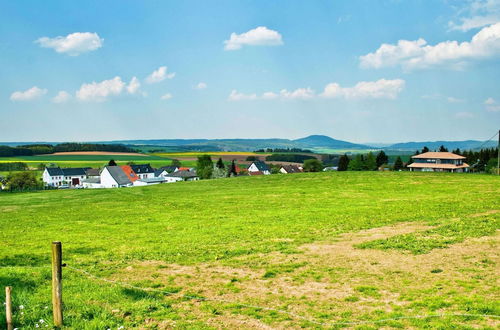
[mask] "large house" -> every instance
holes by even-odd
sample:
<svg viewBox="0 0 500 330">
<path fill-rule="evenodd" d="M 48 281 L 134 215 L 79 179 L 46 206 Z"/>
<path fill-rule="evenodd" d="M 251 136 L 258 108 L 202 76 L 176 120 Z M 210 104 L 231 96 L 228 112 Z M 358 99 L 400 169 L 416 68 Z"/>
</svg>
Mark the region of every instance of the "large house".
<svg viewBox="0 0 500 330">
<path fill-rule="evenodd" d="M 130 167 L 134 173 L 138 176 L 139 179 L 151 179 L 155 177 L 155 170 L 149 165 L 151 164 L 141 164 L 139 165 L 130 165 Z"/>
<path fill-rule="evenodd" d="M 133 183 L 129 177 L 123 169 L 119 166 L 105 166 L 101 173 L 100 180 L 100 186 L 103 188 L 108 188 L 129 187 L 133 185 Z"/>
<path fill-rule="evenodd" d="M 465 157 L 448 152 L 427 152 L 419 155 L 412 156 L 413 163 L 409 165 L 410 171 L 418 171 L 451 172 L 466 172 L 470 166 L 464 162 Z"/>
<path fill-rule="evenodd" d="M 271 174 L 270 168 L 269 167 L 265 162 L 261 161 L 253 161 L 249 166 L 247 170 L 250 176 L 251 175 L 267 175 Z"/>
<path fill-rule="evenodd" d="M 87 172 L 88 168 L 67 168 L 53 167 L 49 167 L 44 170 L 42 175 L 43 181 L 45 185 L 55 187 L 77 187 L 82 186 L 83 180 L 87 179 Z"/>
</svg>

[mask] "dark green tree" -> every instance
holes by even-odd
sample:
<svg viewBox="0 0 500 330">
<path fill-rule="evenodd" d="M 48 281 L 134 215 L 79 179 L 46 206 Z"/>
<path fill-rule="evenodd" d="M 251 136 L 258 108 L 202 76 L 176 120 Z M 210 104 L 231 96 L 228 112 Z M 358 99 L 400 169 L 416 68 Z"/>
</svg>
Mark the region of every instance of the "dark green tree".
<svg viewBox="0 0 500 330">
<path fill-rule="evenodd" d="M 403 169 L 404 166 L 402 160 L 400 156 L 398 156 L 394 164 L 394 169 L 395 171 L 399 171 Z"/>
<path fill-rule="evenodd" d="M 448 152 L 448 149 L 443 146 L 445 145 L 441 145 L 439 149 L 439 152 Z"/>
<path fill-rule="evenodd" d="M 35 173 L 30 171 L 19 172 L 10 174 L 7 178 L 7 184 L 10 190 L 29 190 L 39 188 L 41 187 L 41 183 L 37 179 Z"/>
<path fill-rule="evenodd" d="M 180 167 L 182 166 L 180 161 L 177 159 L 172 159 L 171 164 L 171 166 Z"/>
<path fill-rule="evenodd" d="M 351 160 L 350 161 L 348 167 L 349 170 L 354 171 L 360 171 L 364 169 L 364 160 L 363 155 L 359 154 L 358 154 Z"/>
<path fill-rule="evenodd" d="M 216 164 L 217 168 L 224 169 L 225 169 L 225 166 L 221 158 L 219 158 Z"/>
<path fill-rule="evenodd" d="M 111 159 L 108 163 L 108 166 L 117 166 L 117 162 L 116 164 L 115 160 Z"/>
<path fill-rule="evenodd" d="M 234 160 L 233 160 L 230 167 L 228 171 L 228 177 L 235 176 L 237 176 L 236 165 Z"/>
<path fill-rule="evenodd" d="M 313 159 L 308 159 L 304 161 L 303 166 L 304 172 L 317 172 L 322 171 L 323 167 L 323 165 L 321 161 L 315 158 Z"/>
<path fill-rule="evenodd" d="M 208 179 L 212 177 L 213 169 L 213 163 L 211 157 L 208 155 L 200 155 L 202 156 L 198 156 L 197 165 L 197 175 L 202 179 Z"/>
<path fill-rule="evenodd" d="M 254 161 L 258 160 L 256 156 L 247 156 L 246 161 Z"/>
<path fill-rule="evenodd" d="M 429 148 L 426 146 L 424 146 L 421 152 L 422 153 L 424 153 L 429 152 Z"/>
<path fill-rule="evenodd" d="M 347 171 L 348 169 L 349 164 L 350 160 L 348 156 L 345 154 L 339 158 L 338 169 L 338 171 Z"/>
<path fill-rule="evenodd" d="M 382 149 L 377 155 L 376 159 L 376 163 L 377 167 L 379 167 L 383 165 L 388 163 L 388 157 Z"/>
<path fill-rule="evenodd" d="M 363 166 L 365 170 L 372 171 L 377 170 L 378 168 L 376 161 L 376 159 L 372 152 L 369 152 L 367 156 L 364 161 L 364 166 Z"/>
</svg>

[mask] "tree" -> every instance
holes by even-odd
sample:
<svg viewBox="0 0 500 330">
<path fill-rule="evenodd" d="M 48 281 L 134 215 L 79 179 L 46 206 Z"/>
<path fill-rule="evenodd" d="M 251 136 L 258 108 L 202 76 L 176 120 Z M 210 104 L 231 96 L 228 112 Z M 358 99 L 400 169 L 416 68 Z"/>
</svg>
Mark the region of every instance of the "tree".
<svg viewBox="0 0 500 330">
<path fill-rule="evenodd" d="M 225 169 L 225 166 L 221 158 L 220 157 L 216 164 L 216 167 L 220 169 Z"/>
<path fill-rule="evenodd" d="M 448 152 L 448 149 L 443 146 L 445 145 L 441 145 L 439 149 L 439 152 Z"/>
<path fill-rule="evenodd" d="M 313 159 L 309 159 L 305 160 L 303 164 L 303 168 L 305 172 L 317 172 L 322 171 L 323 167 L 323 165 L 321 161 L 315 158 Z"/>
<path fill-rule="evenodd" d="M 236 165 L 234 160 L 233 160 L 230 167 L 228 171 L 228 177 L 237 176 Z"/>
<path fill-rule="evenodd" d="M 363 170 L 364 166 L 364 160 L 363 155 L 359 154 L 357 154 L 349 163 L 348 169 L 352 171 L 359 171 Z"/>
<path fill-rule="evenodd" d="M 398 156 L 394 164 L 394 169 L 395 171 L 399 171 L 403 169 L 403 164 L 402 160 L 400 156 Z"/>
<path fill-rule="evenodd" d="M 197 175 L 202 179 L 208 179 L 212 177 L 213 169 L 213 162 L 210 156 L 208 155 L 200 155 L 202 156 L 198 156 L 197 165 Z"/>
<path fill-rule="evenodd" d="M 35 173 L 28 171 L 19 172 L 10 174 L 7 178 L 7 183 L 10 190 L 26 190 L 40 188 L 41 185 L 36 176 Z"/>
<path fill-rule="evenodd" d="M 364 162 L 363 166 L 365 170 L 372 171 L 377 170 L 378 166 L 377 165 L 376 160 L 372 152 L 369 152 Z"/>
<path fill-rule="evenodd" d="M 383 165 L 388 163 L 388 157 L 382 149 L 377 155 L 376 159 L 376 163 L 377 167 L 379 167 Z"/>
<path fill-rule="evenodd" d="M 212 178 L 215 179 L 223 178 L 227 177 L 227 174 L 224 168 L 221 168 L 216 165 L 217 166 L 214 166 L 212 173 Z"/>
<path fill-rule="evenodd" d="M 246 161 L 254 161 L 258 160 L 256 156 L 247 156 Z"/>
<path fill-rule="evenodd" d="M 41 163 L 37 165 L 37 170 L 44 171 L 47 166 L 45 165 L 47 164 Z"/>
<path fill-rule="evenodd" d="M 112 159 L 108 162 L 108 166 L 117 166 L 117 163 Z"/>
<path fill-rule="evenodd" d="M 171 164 L 171 166 L 180 167 L 182 166 L 180 161 L 177 159 L 172 159 Z"/>
<path fill-rule="evenodd" d="M 349 164 L 350 160 L 348 156 L 345 154 L 339 158 L 338 169 L 338 171 L 347 171 Z"/>
<path fill-rule="evenodd" d="M 426 146 L 424 146 L 421 152 L 422 153 L 424 153 L 429 152 L 429 148 Z"/>
</svg>

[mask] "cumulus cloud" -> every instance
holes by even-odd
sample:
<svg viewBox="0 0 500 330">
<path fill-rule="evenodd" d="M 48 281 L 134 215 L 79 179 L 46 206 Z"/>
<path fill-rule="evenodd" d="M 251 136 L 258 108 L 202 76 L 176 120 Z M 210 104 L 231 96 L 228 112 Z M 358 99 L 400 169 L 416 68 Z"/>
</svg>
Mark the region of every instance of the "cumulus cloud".
<svg viewBox="0 0 500 330">
<path fill-rule="evenodd" d="M 378 99 L 395 99 L 405 86 L 405 81 L 401 79 L 388 80 L 384 79 L 381 79 L 377 81 L 363 81 L 358 83 L 353 87 L 342 87 L 337 83 L 331 83 L 325 86 L 324 90 L 321 96 L 325 98 L 334 98 L 357 99 L 367 98 Z"/>
<path fill-rule="evenodd" d="M 205 89 L 208 87 L 206 83 L 202 82 L 198 83 L 195 87 L 195 89 L 200 89 L 198 90 Z"/>
<path fill-rule="evenodd" d="M 279 95 L 273 92 L 266 92 L 262 94 L 262 99 L 268 100 L 275 99 L 279 97 Z"/>
<path fill-rule="evenodd" d="M 79 100 L 86 101 L 101 102 L 105 101 L 108 97 L 117 95 L 121 94 L 124 89 L 126 85 L 118 75 L 112 79 L 99 82 L 95 82 L 82 84 L 81 88 L 76 92 L 76 96 Z"/>
<path fill-rule="evenodd" d="M 47 89 L 41 89 L 36 86 L 33 87 L 25 91 L 17 91 L 12 93 L 10 97 L 10 100 L 15 101 L 26 101 L 35 99 L 40 97 L 47 93 Z"/>
<path fill-rule="evenodd" d="M 424 39 L 420 39 L 412 41 L 404 40 L 399 40 L 397 44 L 382 44 L 375 52 L 360 56 L 360 66 L 364 68 L 379 68 L 386 67 L 401 66 L 406 70 L 421 69 L 436 66 L 445 66 L 456 69 L 460 69 L 470 61 L 500 56 L 500 22 L 482 29 L 472 37 L 471 41 L 460 42 L 454 41 L 447 41 L 441 42 L 435 45 L 428 45 Z"/>
<path fill-rule="evenodd" d="M 486 107 L 486 110 L 492 112 L 500 112 L 500 105 L 496 100 L 491 97 L 487 98 L 484 103 Z"/>
<path fill-rule="evenodd" d="M 130 94 L 134 94 L 138 91 L 140 87 L 140 83 L 138 79 L 134 76 L 131 80 L 126 88 L 128 93 Z"/>
<path fill-rule="evenodd" d="M 276 46 L 283 45 L 282 37 L 280 33 L 263 26 L 261 26 L 241 34 L 232 33 L 229 40 L 224 41 L 225 46 L 224 47 L 225 50 L 237 50 L 241 49 L 244 45 L 251 46 Z"/>
<path fill-rule="evenodd" d="M 57 95 L 52 98 L 52 102 L 55 103 L 64 103 L 70 100 L 71 99 L 71 95 L 68 92 L 64 91 L 59 91 Z"/>
<path fill-rule="evenodd" d="M 496 23 L 500 21 L 500 0 L 476 0 L 472 1 L 466 2 L 464 6 L 458 8 L 458 14 L 457 21 L 450 21 L 448 24 L 451 30 L 457 30 L 465 32 L 474 29 L 479 28 Z"/>
<path fill-rule="evenodd" d="M 173 97 L 172 94 L 168 93 L 167 93 L 161 96 L 162 101 L 163 100 L 167 100 L 172 98 Z"/>
<path fill-rule="evenodd" d="M 167 73 L 168 69 L 166 66 L 161 66 L 156 70 L 151 73 L 146 79 L 146 82 L 150 84 L 154 83 L 158 83 L 166 79 L 171 79 L 175 77 L 175 73 Z"/>
<path fill-rule="evenodd" d="M 77 33 L 72 33 L 65 36 L 59 36 L 54 38 L 44 37 L 37 39 L 35 42 L 39 44 L 41 47 L 54 49 L 57 53 L 66 53 L 71 56 L 76 56 L 82 53 L 96 50 L 102 47 L 104 39 L 100 38 L 97 33 L 83 32 L 75 32 Z"/>
<path fill-rule="evenodd" d="M 284 99 L 289 99 L 294 100 L 292 99 L 305 100 L 312 99 L 315 95 L 313 90 L 310 88 L 299 88 L 293 91 L 289 91 L 283 88 L 280 92 L 280 97 Z"/>
<path fill-rule="evenodd" d="M 235 90 L 232 90 L 228 98 L 228 100 L 233 101 L 251 100 L 255 100 L 257 99 L 257 95 L 255 93 L 253 94 L 246 94 L 240 93 Z"/>
</svg>

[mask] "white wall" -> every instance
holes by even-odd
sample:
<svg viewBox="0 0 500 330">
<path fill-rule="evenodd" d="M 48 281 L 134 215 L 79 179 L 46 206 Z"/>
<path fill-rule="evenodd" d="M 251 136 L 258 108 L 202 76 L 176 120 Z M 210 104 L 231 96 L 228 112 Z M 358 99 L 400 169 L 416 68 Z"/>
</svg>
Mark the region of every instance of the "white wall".
<svg viewBox="0 0 500 330">
<path fill-rule="evenodd" d="M 102 172 L 101 173 L 101 186 L 104 188 L 114 188 L 118 187 L 118 184 L 110 174 L 107 168 L 104 168 Z"/>
</svg>

